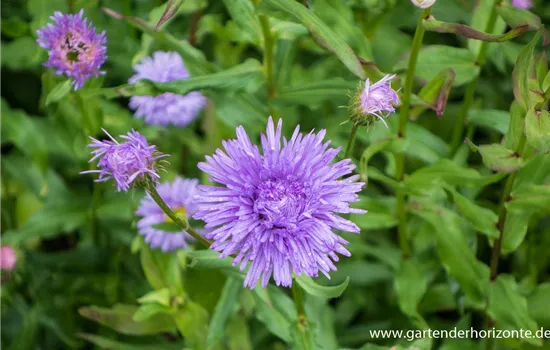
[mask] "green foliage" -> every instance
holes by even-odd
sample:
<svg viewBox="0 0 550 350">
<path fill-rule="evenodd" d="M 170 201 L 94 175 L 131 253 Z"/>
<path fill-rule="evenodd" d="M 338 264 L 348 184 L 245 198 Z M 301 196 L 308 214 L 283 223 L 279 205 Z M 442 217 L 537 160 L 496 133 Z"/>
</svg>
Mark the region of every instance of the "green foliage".
<svg viewBox="0 0 550 350">
<path fill-rule="evenodd" d="M 407 332 L 459 329 L 537 330 L 550 327 L 550 135 L 548 50 L 545 24 L 550 20 L 550 4 L 535 0 L 533 10 L 514 8 L 509 1 L 438 0 L 431 10 L 420 11 L 408 1 L 382 0 L 168 0 L 164 1 L 30 0 L 2 2 L 1 191 L 1 241 L 17 250 L 17 267 L 12 271 L 2 270 L 1 340 L 6 349 L 196 349 L 200 350 L 361 349 L 546 349 L 549 339 L 452 339 L 383 337 L 371 331 L 392 330 Z M 302 132 L 325 129 L 331 147 L 345 148 L 334 161 L 341 161 L 351 133 L 350 113 L 358 113 L 366 77 L 373 84 L 386 74 L 397 74 L 392 83 L 402 102 L 410 100 L 410 112 L 400 119 L 401 107 L 386 117 L 387 128 L 372 115 L 373 124 L 359 128 L 350 156 L 364 187 L 352 207 L 367 210 L 368 214 L 338 213 L 358 226 L 360 235 L 340 233 L 351 256 L 339 255 L 329 276 L 293 276 L 293 291 L 270 282 L 267 287 L 242 288 L 248 268 L 194 242 L 189 248 L 168 252 L 151 248 L 137 232 L 136 209 L 144 194 L 140 187 L 121 194 L 109 183 L 95 183 L 92 176 L 79 173 L 95 169 L 89 157 L 89 137 L 103 139 L 102 127 L 114 136 L 136 129 L 162 152 L 170 155 L 161 175 L 164 182 L 178 175 L 211 183 L 196 165 L 234 136 L 236 127 L 243 124 L 253 143 L 259 144 L 268 116 L 284 119 L 283 133 L 288 141 L 297 124 Z M 43 65 L 49 54 L 36 43 L 36 30 L 47 24 L 55 11 L 76 12 L 81 9 L 99 31 L 106 31 L 108 60 L 102 68 L 106 74 L 89 80 L 84 87 L 75 92 L 70 80 Z M 128 97 L 186 93 L 199 91 L 209 99 L 199 118 L 184 128 L 147 125 L 128 108 Z M 145 79 L 133 84 L 127 83 L 135 64 L 158 50 L 178 52 L 188 69 L 190 78 L 161 83 Z M 416 28 L 427 31 L 421 41 L 414 73 L 409 67 Z M 174 222 L 162 222 L 153 227 L 174 233 L 182 229 Z M 464 120 L 457 148 L 451 141 Z M 413 82 L 412 95 L 405 96 L 406 81 Z M 202 223 L 188 218 L 192 227 L 203 230 Z"/>
</svg>

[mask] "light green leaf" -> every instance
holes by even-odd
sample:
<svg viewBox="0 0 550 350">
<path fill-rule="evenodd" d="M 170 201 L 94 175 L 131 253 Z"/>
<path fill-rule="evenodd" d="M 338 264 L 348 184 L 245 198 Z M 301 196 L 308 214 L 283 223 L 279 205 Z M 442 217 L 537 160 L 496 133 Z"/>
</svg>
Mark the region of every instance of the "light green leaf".
<svg viewBox="0 0 550 350">
<path fill-rule="evenodd" d="M 548 305 L 550 305 L 550 283 L 543 283 L 538 285 L 532 294 L 527 298 L 529 315 L 540 324 L 540 326 L 548 328 L 550 325 L 550 314 L 548 311 Z"/>
<path fill-rule="evenodd" d="M 275 335 L 287 342 L 291 342 L 291 328 L 297 317 L 296 309 L 292 300 L 280 289 L 269 286 L 266 288 L 256 288 L 251 292 L 255 301 L 255 305 L 256 317 Z"/>
<path fill-rule="evenodd" d="M 145 321 L 149 319 L 153 316 L 161 313 L 168 314 L 174 313 L 170 307 L 156 303 L 146 303 L 148 304 L 141 305 L 133 315 L 132 320 L 136 322 L 140 322 Z"/>
<path fill-rule="evenodd" d="M 304 276 L 295 277 L 295 281 L 309 294 L 320 297 L 329 298 L 335 298 L 340 296 L 344 292 L 347 287 L 349 283 L 349 276 L 340 284 L 336 286 L 323 286 L 318 284 L 310 277 L 304 275 Z"/>
<path fill-rule="evenodd" d="M 520 187 L 516 190 L 512 191 L 511 196 L 511 200 L 506 203 L 506 208 L 510 211 L 522 211 L 528 213 L 533 213 L 538 210 L 545 212 L 550 212 L 550 184 L 546 185 L 541 185 L 532 184 Z"/>
<path fill-rule="evenodd" d="M 531 215 L 528 213 L 521 211 L 509 211 L 507 214 L 503 232 L 502 250 L 502 254 L 506 255 L 516 250 L 524 240 L 527 233 L 528 226 Z"/>
<path fill-rule="evenodd" d="M 176 343 L 168 344 L 161 344 L 157 341 L 156 343 L 144 344 L 144 340 L 140 340 L 138 344 L 131 344 L 113 340 L 105 337 L 92 334 L 83 333 L 79 333 L 78 336 L 83 339 L 97 346 L 101 349 L 118 350 L 153 350 L 151 349 L 160 350 L 181 350 L 182 347 L 181 344 Z"/>
<path fill-rule="evenodd" d="M 466 141 L 474 151 L 478 151 L 481 155 L 484 163 L 487 168 L 502 173 L 507 173 L 515 171 L 521 168 L 524 164 L 523 159 L 515 152 L 500 144 L 495 144 L 476 146 L 468 140 Z"/>
<path fill-rule="evenodd" d="M 78 310 L 79 314 L 84 317 L 99 323 L 115 330 L 120 333 L 128 335 L 139 335 L 156 334 L 162 332 L 171 332 L 176 326 L 172 317 L 162 314 L 155 315 L 145 321 L 134 321 L 132 318 L 138 308 L 137 306 L 117 304 L 111 309 L 94 306 L 88 307 L 83 307 Z"/>
<path fill-rule="evenodd" d="M 45 105 L 47 106 L 62 99 L 64 97 L 70 92 L 72 87 L 71 84 L 71 80 L 67 80 L 65 81 L 57 84 L 53 89 L 48 95 L 46 98 Z"/>
<path fill-rule="evenodd" d="M 243 290 L 242 281 L 234 278 L 228 278 L 223 288 L 221 296 L 216 305 L 209 326 L 206 341 L 207 346 L 209 347 L 214 345 L 221 341 L 224 335 L 224 329 L 225 330 L 233 312 L 238 305 L 238 298 L 241 291 Z"/>
<path fill-rule="evenodd" d="M 418 327 L 426 329 L 427 325 L 418 311 L 418 305 L 427 290 L 427 281 L 422 270 L 418 264 L 409 259 L 406 259 L 401 262 L 400 268 L 396 275 L 394 283 L 394 287 L 398 297 L 399 306 L 405 315 L 409 316 Z"/>
<path fill-rule="evenodd" d="M 453 84 L 453 86 L 460 86 L 474 79 L 479 73 L 479 67 L 474 64 L 475 59 L 470 50 L 448 46 L 440 45 L 424 46 L 420 51 L 418 57 L 418 61 L 416 69 L 416 76 L 424 80 L 429 81 L 433 79 L 441 72 L 445 70 L 452 69 L 456 74 Z M 408 56 L 397 63 L 394 68 L 395 71 L 402 71 L 407 68 Z"/>
<path fill-rule="evenodd" d="M 495 321 L 497 326 L 504 329 L 509 328 L 519 330 L 530 330 L 534 335 L 537 330 L 537 323 L 529 315 L 527 301 L 525 297 L 520 294 L 513 276 L 509 275 L 501 274 L 496 280 L 489 284 L 488 295 L 488 312 Z M 541 339 L 531 338 L 524 338 L 521 340 L 537 346 L 543 345 Z"/>
<path fill-rule="evenodd" d="M 177 256 L 175 253 L 164 253 L 157 249 L 152 249 L 147 245 L 143 245 L 140 250 L 141 256 L 141 262 L 146 278 L 152 287 L 158 290 L 168 288 L 171 295 L 178 296 L 183 295 L 183 288 L 182 284 L 181 273 Z"/>
<path fill-rule="evenodd" d="M 186 344 L 192 349 L 202 349 L 206 341 L 206 337 L 208 333 L 208 312 L 199 304 L 188 300 L 174 313 L 173 317 L 178 327 L 178 329 L 186 339 Z"/>
<path fill-rule="evenodd" d="M 468 114 L 468 121 L 474 125 L 484 127 L 493 130 L 497 131 L 502 134 L 506 134 L 509 128 L 510 122 L 510 112 L 500 110 L 492 109 L 482 109 L 480 110 L 470 110 Z"/>
<path fill-rule="evenodd" d="M 224 3 L 230 15 L 239 28 L 240 28 L 248 41 L 257 45 L 259 45 L 261 41 L 261 29 L 258 17 L 255 13 L 254 5 L 251 0 L 223 0 Z"/>
<path fill-rule="evenodd" d="M 530 91 L 531 91 L 530 84 L 530 76 L 534 62 L 534 51 L 536 45 L 540 39 L 542 32 L 538 31 L 531 41 L 522 49 L 514 67 L 512 76 L 513 80 L 513 90 L 515 98 L 523 110 L 527 110 L 534 106 L 534 104 L 531 100 Z"/>
<path fill-rule="evenodd" d="M 292 17 L 305 26 L 325 44 L 329 50 L 333 51 L 334 53 L 351 72 L 361 79 L 365 79 L 365 74 L 359 61 L 352 49 L 346 44 L 345 40 L 332 30 L 320 19 L 311 11 L 296 1 L 290 0 L 263 0 L 257 10 L 267 15 L 271 15 L 271 10 L 280 11 Z"/>
<path fill-rule="evenodd" d="M 146 294 L 137 300 L 139 304 L 154 303 L 158 303 L 158 304 L 166 306 L 170 306 L 170 290 L 167 288 L 163 288 L 158 290 L 152 291 Z"/>
<path fill-rule="evenodd" d="M 428 107 L 434 110 L 438 116 L 443 116 L 452 85 L 455 78 L 455 73 L 453 69 L 449 68 L 439 73 L 436 77 L 431 80 L 422 88 L 418 94 L 418 96 L 426 105 L 413 108 L 411 112 L 411 117 L 414 118 L 418 116 Z"/>
</svg>

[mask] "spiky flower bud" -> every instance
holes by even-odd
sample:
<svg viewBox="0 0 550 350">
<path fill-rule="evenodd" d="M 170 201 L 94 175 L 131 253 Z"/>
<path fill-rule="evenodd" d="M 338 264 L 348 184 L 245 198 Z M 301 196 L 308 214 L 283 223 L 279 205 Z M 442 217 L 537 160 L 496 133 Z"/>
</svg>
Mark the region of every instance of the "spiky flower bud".
<svg viewBox="0 0 550 350">
<path fill-rule="evenodd" d="M 393 107 L 399 103 L 397 92 L 391 88 L 391 81 L 396 75 L 387 75 L 372 85 L 368 77 L 364 82 L 360 82 L 356 93 L 352 98 L 350 105 L 351 117 L 352 122 L 356 125 L 368 126 L 378 118 L 387 128 L 387 124 L 384 119 L 396 109 Z"/>
</svg>

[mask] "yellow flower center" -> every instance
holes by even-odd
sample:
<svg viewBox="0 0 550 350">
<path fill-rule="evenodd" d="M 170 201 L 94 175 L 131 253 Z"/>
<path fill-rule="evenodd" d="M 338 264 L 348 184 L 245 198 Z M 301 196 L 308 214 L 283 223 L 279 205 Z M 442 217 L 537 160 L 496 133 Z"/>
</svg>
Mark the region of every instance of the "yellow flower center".
<svg viewBox="0 0 550 350">
<path fill-rule="evenodd" d="M 185 208 L 183 207 L 178 207 L 173 210 L 176 215 L 181 216 L 187 217 L 187 213 Z M 173 223 L 173 221 L 170 217 L 166 216 L 166 222 L 169 223 Z"/>
</svg>

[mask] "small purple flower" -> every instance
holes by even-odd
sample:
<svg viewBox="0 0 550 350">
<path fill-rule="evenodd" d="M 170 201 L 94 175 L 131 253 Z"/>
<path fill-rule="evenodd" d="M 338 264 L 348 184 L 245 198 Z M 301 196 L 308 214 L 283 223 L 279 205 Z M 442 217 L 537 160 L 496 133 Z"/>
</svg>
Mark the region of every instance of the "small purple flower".
<svg viewBox="0 0 550 350">
<path fill-rule="evenodd" d="M 142 217 L 137 224 L 139 234 L 145 236 L 145 241 L 153 248 L 159 248 L 163 251 L 171 251 L 180 248 L 186 248 L 193 239 L 187 232 L 183 231 L 170 232 L 154 227 L 156 225 L 166 223 L 172 223 L 172 221 L 162 210 L 151 197 L 147 194 L 142 200 L 136 214 Z M 196 211 L 197 207 L 194 201 L 194 197 L 197 193 L 197 188 L 199 181 L 195 179 L 184 179 L 178 177 L 171 183 L 167 182 L 157 185 L 156 188 L 161 198 L 176 212 L 191 217 Z"/>
<path fill-rule="evenodd" d="M 364 88 L 360 96 L 360 105 L 359 107 L 362 113 L 366 115 L 374 115 L 383 122 L 387 128 L 387 124 L 384 119 L 391 113 L 395 111 L 394 105 L 399 103 L 397 92 L 391 88 L 391 81 L 396 75 L 387 75 L 373 85 L 372 86 L 368 77 L 365 82 Z"/>
<path fill-rule="evenodd" d="M 10 271 L 14 269 L 17 261 L 17 258 L 15 250 L 12 247 L 3 245 L 5 246 L 0 246 L 0 269 Z"/>
<path fill-rule="evenodd" d="M 90 173 L 99 173 L 99 177 L 95 182 L 104 182 L 112 178 L 117 182 L 117 191 L 128 191 L 132 183 L 136 180 L 140 180 L 146 177 L 153 180 L 158 180 L 160 177 L 156 171 L 156 160 L 168 156 L 156 152 L 154 144 L 150 146 L 144 136 L 133 130 L 121 138 L 128 141 L 121 143 L 117 142 L 109 133 L 103 129 L 111 140 L 100 141 L 90 137 L 93 142 L 87 146 L 96 149 L 92 152 L 93 158 L 89 161 L 92 162 L 99 158 L 98 166 L 102 170 L 92 170 L 81 172 L 81 174 Z"/>
<path fill-rule="evenodd" d="M 144 118 L 146 123 L 154 125 L 165 125 L 172 124 L 176 126 L 183 127 L 187 125 L 196 119 L 202 109 L 206 104 L 207 100 L 199 91 L 194 91 L 184 95 L 180 95 L 172 93 L 164 93 L 158 96 L 135 96 L 131 97 L 129 107 L 136 110 L 135 117 Z M 159 51 L 154 53 L 152 57 L 146 57 L 138 64 L 134 66 L 135 74 L 129 79 L 129 83 L 135 83 L 142 79 L 148 79 L 157 82 L 167 82 L 189 78 L 189 74 L 180 56 L 175 52 L 165 52 Z"/>
<path fill-rule="evenodd" d="M 56 24 L 48 24 L 37 31 L 38 38 L 37 41 L 40 47 L 47 49 L 49 54 L 49 59 L 44 65 L 47 67 L 56 69 L 56 74 L 59 75 L 63 74 L 72 79 L 75 90 L 81 88 L 84 84 L 86 79 L 104 74 L 100 69 L 106 60 L 106 42 L 105 31 L 98 33 L 92 23 L 87 23 L 87 19 L 83 18 L 83 10 L 75 14 L 63 14 L 60 12 L 54 12 L 54 15 L 50 17 Z"/>
<path fill-rule="evenodd" d="M 197 197 L 198 211 L 193 217 L 207 222 L 205 228 L 216 228 L 206 233 L 206 237 L 215 241 L 210 248 L 221 252 L 220 259 L 237 253 L 233 265 L 241 264 L 241 271 L 251 262 L 243 285 L 252 289 L 260 279 L 263 287 L 267 285 L 272 275 L 277 285 L 292 286 L 292 273 L 316 277 L 320 271 L 328 277 L 328 271 L 337 269 L 333 262 L 338 260 L 337 253 L 350 257 L 350 252 L 343 246 L 349 243 L 332 230 L 360 233 L 359 227 L 352 222 L 339 216 L 340 213 L 362 213 L 366 211 L 350 208 L 350 202 L 358 201 L 358 193 L 364 183 L 356 182 L 358 175 L 343 177 L 351 173 L 355 167 L 349 158 L 330 164 L 341 149 L 329 148 L 330 141 L 322 143 L 327 130 L 316 133 L 301 134 L 297 126 L 290 140 L 284 138 L 281 146 L 282 120 L 279 120 L 276 130 L 270 116 L 265 136 L 261 134 L 262 154 L 257 146 L 252 144 L 242 125 L 236 129 L 237 139 L 222 142 L 226 153 L 219 149 L 203 163 L 199 163 L 199 168 L 210 175 L 210 180 L 222 186 L 198 186 L 201 191 Z"/>
<path fill-rule="evenodd" d="M 533 7 L 533 3 L 532 0 L 512 0 L 512 6 L 522 9 L 526 9 L 527 10 L 532 8 Z"/>
</svg>

